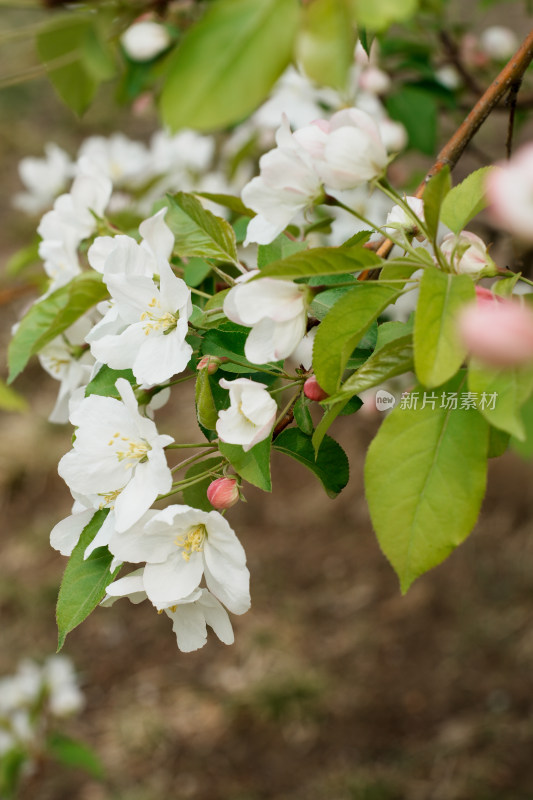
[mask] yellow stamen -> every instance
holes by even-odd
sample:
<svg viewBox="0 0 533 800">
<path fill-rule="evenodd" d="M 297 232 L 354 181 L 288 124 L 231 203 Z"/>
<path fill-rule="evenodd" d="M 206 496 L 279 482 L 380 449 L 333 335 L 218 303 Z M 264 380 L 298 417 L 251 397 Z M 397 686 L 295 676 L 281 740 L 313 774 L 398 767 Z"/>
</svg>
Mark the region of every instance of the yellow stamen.
<svg viewBox="0 0 533 800">
<path fill-rule="evenodd" d="M 190 527 L 184 535 L 176 537 L 174 542 L 178 547 L 183 548 L 182 556 L 184 560 L 189 561 L 192 553 L 197 552 L 202 552 L 204 547 L 204 543 L 207 536 L 206 526 L 203 524 L 199 524 Z"/>
</svg>

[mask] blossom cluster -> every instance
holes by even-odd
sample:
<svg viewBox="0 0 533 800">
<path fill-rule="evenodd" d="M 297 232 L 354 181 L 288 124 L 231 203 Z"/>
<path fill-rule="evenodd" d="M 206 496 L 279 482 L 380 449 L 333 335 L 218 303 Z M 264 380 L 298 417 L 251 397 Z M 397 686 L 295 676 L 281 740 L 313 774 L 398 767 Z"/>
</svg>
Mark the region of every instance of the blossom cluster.
<svg viewBox="0 0 533 800">
<path fill-rule="evenodd" d="M 205 645 L 209 626 L 225 645 L 234 641 L 230 614 L 242 615 L 250 606 L 250 578 L 243 546 L 223 514 L 238 500 L 255 454 L 295 420 L 302 434 L 293 451 L 309 465 L 321 450 L 308 403 L 325 401 L 348 369 L 354 375 L 372 350 L 379 355 L 378 318 L 385 308 L 381 305 L 353 331 L 344 332 L 345 315 L 338 326 L 342 346 L 335 354 L 340 373 L 322 387 L 313 371 L 316 342 L 320 341 L 337 301 L 362 287 L 356 276 L 366 264 L 386 266 L 366 248 L 371 233 L 389 236 L 403 274 L 376 288 L 387 291 L 390 305 L 407 296 L 415 301 L 422 274 L 443 273 L 470 298 L 479 280 L 501 275 L 483 240 L 471 231 L 441 225 L 432 236 L 421 197 L 404 197 L 390 188 L 384 176 L 393 152 L 403 147 L 402 131 L 387 119 L 377 95 L 386 90 L 387 76 L 358 48 L 354 68 L 357 106 L 339 109 L 341 97 L 329 98 L 331 113 L 325 119 L 317 91 L 291 107 L 298 120 L 280 114 L 288 90 L 307 85 L 295 72 L 286 75 L 273 98 L 221 147 L 227 158 L 252 131 L 272 132 L 265 119 L 277 112 L 275 147 L 259 157 L 259 175 L 252 177 L 247 163 L 229 187 L 223 159 L 215 169 L 215 140 L 188 131 L 173 137 L 157 133 L 148 147 L 120 136 L 90 139 L 82 146 L 75 165 L 57 148 L 49 147 L 46 162 L 23 164 L 22 175 L 30 192 L 17 201 L 32 211 L 54 201 L 39 223 L 40 252 L 50 284 L 41 304 L 84 272 L 102 287 L 101 302 L 89 307 L 38 352 L 43 367 L 62 382 L 51 421 L 69 422 L 76 428 L 72 446 L 57 468 L 73 497 L 72 513 L 52 529 L 51 545 L 67 557 L 80 550 L 85 561 L 103 547 L 109 553 L 111 574 L 101 603 L 109 606 L 121 597 L 147 602 L 170 618 L 180 651 L 189 652 Z M 196 379 L 196 412 L 204 442 L 184 442 L 158 429 L 155 416 L 179 383 Z M 281 271 L 265 277 L 260 268 L 278 258 L 275 242 L 296 256 L 310 245 L 326 245 L 323 263 L 292 280 Z M 227 204 L 249 214 L 230 223 L 208 210 L 222 191 L 240 184 L 242 201 Z M 54 198 L 41 188 L 48 170 L 54 173 L 53 194 L 72 176 L 71 189 Z M 380 196 L 382 208 L 375 216 L 361 208 L 361 197 Z M 475 343 L 463 319 L 464 351 L 459 350 L 458 368 L 467 350 L 475 354 Z M 341 265 L 329 270 L 339 235 L 346 244 Z M 514 363 L 531 360 L 530 338 L 518 332 L 524 347 Z M 377 336 L 365 347 L 351 352 L 372 325 Z M 313 233 L 329 210 L 332 233 Z M 513 183 L 514 161 L 496 173 Z M 517 301 L 493 301 L 494 308 L 516 310 Z M 173 464 L 172 456 L 187 447 L 194 455 Z M 392 353 L 385 352 L 391 375 L 399 375 Z M 493 176 L 486 192 L 497 210 Z M 350 242 L 362 226 L 366 231 L 353 247 Z M 201 484 L 203 497 L 193 496 L 188 490 Z M 414 402 L 415 395 L 406 395 L 401 407 Z M 478 287 L 478 306 L 488 291 Z M 341 278 L 328 292 L 330 278 Z M 172 497 L 168 506 L 154 505 Z"/>
<path fill-rule="evenodd" d="M 0 678 L 0 759 L 15 750 L 26 752 L 26 767 L 31 768 L 32 753 L 36 754 L 44 747 L 44 736 L 47 732 L 52 720 L 65 718 L 78 712 L 84 707 L 84 697 L 79 687 L 77 677 L 71 661 L 65 656 L 54 655 L 47 658 L 42 666 L 31 660 L 25 660 L 20 663 L 15 674 Z"/>
</svg>

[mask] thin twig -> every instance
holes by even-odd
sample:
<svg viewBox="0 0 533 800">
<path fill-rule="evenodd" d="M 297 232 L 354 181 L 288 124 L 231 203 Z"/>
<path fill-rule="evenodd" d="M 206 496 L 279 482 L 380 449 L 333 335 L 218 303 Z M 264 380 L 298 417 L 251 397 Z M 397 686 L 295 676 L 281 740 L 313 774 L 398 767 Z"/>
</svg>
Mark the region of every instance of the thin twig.
<svg viewBox="0 0 533 800">
<path fill-rule="evenodd" d="M 509 109 L 509 113 L 508 128 L 505 148 L 506 150 L 506 155 L 507 159 L 511 159 L 515 116 L 518 93 L 523 79 L 520 76 L 511 86 L 506 99 L 506 105 Z"/>
<path fill-rule="evenodd" d="M 486 119 L 504 95 L 508 93 L 514 84 L 521 81 L 523 75 L 533 58 L 533 29 L 526 38 L 516 53 L 509 61 L 475 105 L 461 125 L 441 150 L 435 162 L 416 191 L 415 196 L 419 198 L 423 195 L 426 185 L 430 179 L 447 165 L 452 169 L 457 163 L 470 141 Z M 383 258 L 387 257 L 394 244 L 388 239 L 383 241 L 377 250 L 377 255 Z M 363 272 L 359 277 L 360 281 L 368 278 Z"/>
<path fill-rule="evenodd" d="M 456 70 L 461 76 L 466 86 L 474 93 L 479 96 L 483 93 L 483 87 L 478 83 L 476 79 L 467 69 L 462 61 L 459 49 L 456 43 L 447 31 L 440 31 L 439 38 L 443 46 L 449 61 L 454 66 Z"/>
</svg>

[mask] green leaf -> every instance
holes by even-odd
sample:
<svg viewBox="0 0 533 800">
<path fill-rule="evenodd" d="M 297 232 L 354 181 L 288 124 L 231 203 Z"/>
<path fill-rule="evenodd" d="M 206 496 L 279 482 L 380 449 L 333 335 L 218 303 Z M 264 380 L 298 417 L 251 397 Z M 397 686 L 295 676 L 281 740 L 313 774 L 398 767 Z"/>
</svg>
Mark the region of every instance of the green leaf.
<svg viewBox="0 0 533 800">
<path fill-rule="evenodd" d="M 37 33 L 36 43 L 39 56 L 44 63 L 50 79 L 61 98 L 77 115 L 81 116 L 93 100 L 100 82 L 113 76 L 115 70 L 114 63 L 99 32 L 98 21 L 91 15 L 71 13 L 61 17 L 55 17 Z"/>
<path fill-rule="evenodd" d="M 407 408 L 398 405 L 383 422 L 368 451 L 365 468 L 365 488 L 371 517 L 381 548 L 400 578 L 402 593 L 406 591 L 416 578 L 443 561 L 467 536 L 476 522 L 485 490 L 487 466 L 488 424 L 476 409 L 433 407 L 429 402 L 425 407 Z M 459 392 L 465 383 L 465 374 L 459 374 L 441 388 L 446 392 Z M 423 392 L 423 388 L 417 386 L 412 397 Z"/>
<path fill-rule="evenodd" d="M 335 404 L 342 400 L 347 400 L 352 396 L 372 387 L 380 385 L 390 378 L 413 370 L 413 342 L 411 334 L 393 340 L 383 345 L 371 355 L 369 359 L 346 380 L 340 388 L 339 392 L 323 401 L 326 405 Z"/>
<path fill-rule="evenodd" d="M 165 220 L 175 237 L 174 252 L 180 256 L 196 256 L 202 258 L 212 258 L 222 262 L 237 263 L 236 241 L 233 229 L 227 221 L 205 209 L 197 198 L 190 194 L 180 192 L 172 196 L 167 196 L 166 204 L 169 209 L 166 215 Z"/>
<path fill-rule="evenodd" d="M 29 755 L 26 749 L 17 745 L 2 754 L 0 761 L 0 797 L 4 800 L 13 800 L 17 797 L 19 784 L 22 778 L 25 764 L 28 761 Z"/>
<path fill-rule="evenodd" d="M 421 383 L 430 388 L 440 385 L 454 375 L 461 365 L 466 354 L 466 350 L 460 340 L 457 331 L 457 314 L 464 305 L 475 298 L 475 289 L 472 279 L 466 275 L 446 274 L 437 269 L 426 269 L 423 274 L 420 286 L 420 294 L 416 313 L 414 334 L 416 374 Z"/>
<path fill-rule="evenodd" d="M 271 264 L 308 248 L 307 242 L 293 241 L 289 239 L 286 235 L 282 233 L 275 238 L 272 242 L 266 245 L 258 245 L 257 265 L 260 270 Z"/>
<path fill-rule="evenodd" d="M 60 733 L 54 732 L 49 735 L 47 740 L 46 747 L 47 753 L 53 758 L 65 766 L 79 768 L 83 770 L 96 779 L 102 779 L 104 775 L 103 765 L 95 752 L 94 752 L 86 745 Z"/>
<path fill-rule="evenodd" d="M 510 435 L 507 433 L 491 426 L 489 427 L 489 440 L 488 457 L 493 458 L 501 456 L 507 451 L 510 440 Z"/>
<path fill-rule="evenodd" d="M 488 202 L 485 193 L 485 185 L 487 177 L 494 167 L 488 166 L 477 170 L 472 173 L 463 181 L 452 189 L 442 203 L 441 216 L 441 221 L 457 234 L 463 230 L 470 221 L 482 210 L 486 207 Z"/>
<path fill-rule="evenodd" d="M 356 39 L 350 6 L 350 0 L 315 0 L 304 7 L 302 23 L 296 45 L 296 60 L 302 66 L 305 73 L 311 80 L 320 85 L 326 85 L 345 90 L 349 70 L 353 63 L 353 55 Z"/>
<path fill-rule="evenodd" d="M 376 351 L 391 342 L 402 337 L 412 334 L 414 325 L 414 314 L 411 314 L 407 322 L 393 321 L 385 322 L 378 326 L 377 335 L 377 339 L 375 347 Z"/>
<path fill-rule="evenodd" d="M 478 408 L 491 425 L 510 434 L 522 442 L 526 439 L 526 430 L 521 413 L 521 408 L 530 397 L 533 390 L 533 369 L 529 367 L 496 369 L 472 362 L 470 366 L 468 380 L 470 391 L 479 394 Z"/>
<path fill-rule="evenodd" d="M 314 431 L 314 425 L 309 408 L 310 402 L 306 396 L 302 393 L 298 398 L 294 406 L 294 418 L 296 423 L 302 432 L 308 435 L 312 435 Z"/>
<path fill-rule="evenodd" d="M 414 86 L 405 85 L 386 98 L 386 107 L 391 118 L 402 123 L 408 132 L 409 147 L 429 155 L 434 155 L 436 145 L 438 108 L 436 99 L 432 93 Z"/>
<path fill-rule="evenodd" d="M 315 453 L 311 438 L 296 428 L 290 428 L 283 431 L 274 441 L 273 448 L 295 459 L 316 475 L 323 485 L 329 497 L 337 496 L 347 484 L 349 479 L 349 466 L 347 457 L 341 446 L 334 440 L 329 437 L 325 436 L 315 459 Z"/>
<path fill-rule="evenodd" d="M 345 399 L 332 405 L 329 409 L 327 409 L 312 435 L 312 442 L 315 454 L 315 459 L 327 432 L 335 420 L 342 412 L 344 408 L 348 403 L 350 398 L 346 397 Z"/>
<path fill-rule="evenodd" d="M 217 410 L 215 406 L 207 369 L 200 369 L 196 378 L 195 396 L 196 412 L 198 421 L 200 425 L 208 430 L 215 430 L 218 417 Z"/>
<path fill-rule="evenodd" d="M 199 192 L 195 192 L 195 195 L 202 197 L 212 202 L 227 208 L 237 214 L 246 217 L 253 217 L 257 214 L 253 210 L 247 207 L 239 197 L 233 195 L 220 193 Z"/>
<path fill-rule="evenodd" d="M 84 621 L 105 596 L 106 587 L 112 582 L 120 567 L 111 572 L 110 567 L 113 557 L 106 548 L 100 547 L 93 551 L 87 559 L 84 558 L 85 551 L 100 529 L 108 513 L 108 509 L 103 509 L 95 512 L 91 520 L 83 530 L 79 541 L 71 555 L 63 576 L 59 593 L 56 610 L 56 617 L 58 629 L 58 652 L 63 646 L 67 634 Z"/>
<path fill-rule="evenodd" d="M 358 245 L 350 248 L 316 248 L 291 255 L 262 268 L 256 279 L 265 277 L 294 279 L 341 273 L 349 273 L 381 264 L 381 260 L 376 254 L 362 246 Z"/>
<path fill-rule="evenodd" d="M 229 125 L 246 117 L 263 101 L 278 78 L 289 64 L 300 15 L 299 3 L 295 0 L 214 0 L 200 21 L 185 34 L 168 66 L 168 72 L 161 96 L 161 111 L 164 124 L 175 131 L 184 127 L 202 131 L 209 131 Z"/>
<path fill-rule="evenodd" d="M 241 446 L 222 443 L 219 444 L 219 449 L 222 455 L 226 457 L 236 472 L 245 480 L 263 490 L 269 492 L 271 491 L 270 460 L 271 439 L 267 438 L 257 444 L 246 453 Z"/>
<path fill-rule="evenodd" d="M 132 371 L 128 369 L 124 370 L 114 370 L 106 365 L 102 365 L 98 372 L 85 388 L 85 398 L 93 394 L 102 396 L 111 397 L 119 399 L 120 395 L 116 387 L 116 381 L 120 378 L 124 378 L 133 386 L 137 383 Z"/>
<path fill-rule="evenodd" d="M 446 165 L 430 179 L 426 186 L 423 196 L 424 216 L 431 240 L 435 238 L 438 227 L 441 207 L 444 200 L 450 191 L 451 187 L 450 168 Z"/>
<path fill-rule="evenodd" d="M 194 508 L 206 511 L 212 511 L 213 509 L 207 498 L 207 489 L 210 484 L 215 478 L 209 475 L 196 483 L 183 489 L 182 492 L 184 502 Z M 205 459 L 198 463 L 191 466 L 184 476 L 187 480 L 195 478 L 208 469 L 214 472 L 223 464 L 223 459 L 219 456 Z"/>
<path fill-rule="evenodd" d="M 0 380 L 0 409 L 4 411 L 21 412 L 28 410 L 28 402 L 24 397 L 13 389 L 7 386 L 4 381 Z"/>
<path fill-rule="evenodd" d="M 200 285 L 210 273 L 212 270 L 212 265 L 200 258 L 190 258 L 184 266 L 184 280 L 189 287 L 196 287 Z"/>
<path fill-rule="evenodd" d="M 313 347 L 313 368 L 319 384 L 328 394 L 333 395 L 338 389 L 346 365 L 354 349 L 369 328 L 386 307 L 397 298 L 398 292 L 390 287 L 378 284 L 361 283 L 338 300 L 326 316 L 318 328 Z"/>
<path fill-rule="evenodd" d="M 524 459 L 529 459 L 533 458 L 533 397 L 530 397 L 521 408 L 520 416 L 524 424 L 525 434 L 525 438 L 521 441 L 515 437 L 511 437 L 510 441 L 512 449 Z"/>
<path fill-rule="evenodd" d="M 397 22 L 404 22 L 414 15 L 418 7 L 418 0 L 351 0 L 353 12 L 358 25 L 366 29 L 374 31 L 380 31 Z"/>
<path fill-rule="evenodd" d="M 76 277 L 68 284 L 33 305 L 20 323 L 8 349 L 9 383 L 23 370 L 31 356 L 37 353 L 45 346 L 69 327 L 90 308 L 108 296 L 108 291 L 99 274 L 95 272 L 86 272 Z"/>
</svg>

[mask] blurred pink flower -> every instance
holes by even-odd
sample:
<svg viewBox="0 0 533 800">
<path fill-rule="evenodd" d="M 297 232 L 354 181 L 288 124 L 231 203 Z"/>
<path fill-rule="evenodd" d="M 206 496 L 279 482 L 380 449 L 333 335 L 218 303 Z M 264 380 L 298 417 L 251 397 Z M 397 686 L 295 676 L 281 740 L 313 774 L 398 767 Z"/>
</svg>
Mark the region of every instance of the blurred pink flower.
<svg viewBox="0 0 533 800">
<path fill-rule="evenodd" d="M 533 363 L 533 312 L 528 308 L 516 302 L 499 298 L 499 302 L 493 302 L 484 294 L 489 290 L 483 290 L 483 295 L 476 304 L 469 305 L 459 317 L 459 329 L 461 337 L 470 354 L 489 365 L 497 367 L 510 367 Z"/>
<path fill-rule="evenodd" d="M 492 216 L 496 224 L 526 241 L 533 241 L 533 143 L 525 146 L 514 155 L 510 161 L 500 163 L 497 167 L 490 172 L 487 179 L 486 190 L 489 201 Z"/>
</svg>

